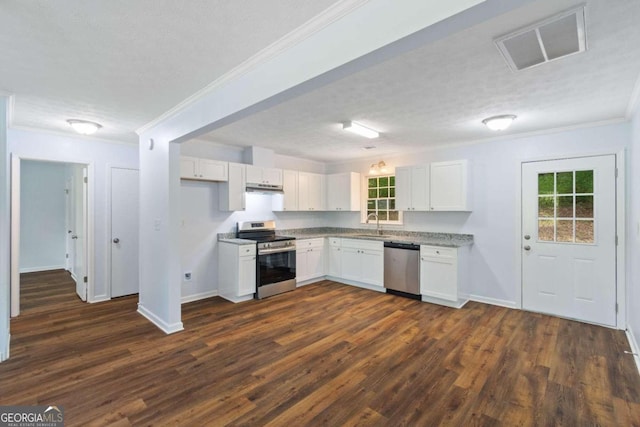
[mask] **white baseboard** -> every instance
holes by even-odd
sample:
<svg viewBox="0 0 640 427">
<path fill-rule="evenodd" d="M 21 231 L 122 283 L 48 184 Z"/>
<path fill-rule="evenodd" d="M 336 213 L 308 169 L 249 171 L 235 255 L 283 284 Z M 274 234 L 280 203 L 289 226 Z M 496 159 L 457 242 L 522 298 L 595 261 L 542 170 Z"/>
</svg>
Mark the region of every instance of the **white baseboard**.
<svg viewBox="0 0 640 427">
<path fill-rule="evenodd" d="M 181 304 L 183 304 L 200 300 L 213 297 L 218 296 L 218 292 L 219 291 L 215 290 L 214 291 L 210 291 L 191 295 L 183 296 L 181 298 Z"/>
<path fill-rule="evenodd" d="M 107 295 L 97 295 L 99 296 L 95 296 L 90 300 L 87 301 L 90 303 L 96 303 L 103 302 L 111 300 Z"/>
<path fill-rule="evenodd" d="M 172 324 L 168 324 L 162 320 L 156 315 L 154 313 L 147 309 L 139 303 L 137 312 L 140 314 L 160 329 L 167 334 L 170 334 L 184 330 L 183 323 L 179 322 Z"/>
<path fill-rule="evenodd" d="M 628 339 L 631 350 L 634 354 L 633 356 L 639 373 L 640 375 L 640 348 L 637 341 L 636 342 L 635 336 L 630 326 L 629 325 L 625 331 Z"/>
<path fill-rule="evenodd" d="M 29 273 L 38 272 L 49 271 L 53 270 L 66 269 L 66 265 L 55 265 L 53 266 L 29 267 L 27 268 L 20 268 L 20 273 Z"/>
<path fill-rule="evenodd" d="M 321 277 L 304 280 L 305 281 L 296 282 L 296 287 L 300 287 L 308 285 L 322 281 L 326 279 L 326 276 L 321 276 Z"/>
<path fill-rule="evenodd" d="M 463 307 L 468 301 L 468 299 L 459 299 L 456 301 L 452 301 L 436 297 L 426 295 L 422 294 L 421 297 L 421 301 L 423 302 L 440 305 L 446 306 L 452 308 L 459 309 Z"/>
<path fill-rule="evenodd" d="M 469 295 L 469 300 L 482 303 L 499 306 L 514 309 L 520 309 L 516 302 L 506 300 L 498 299 L 487 297 L 476 295 Z"/>
<path fill-rule="evenodd" d="M 239 297 L 233 296 L 234 295 L 229 295 L 221 294 L 219 296 L 228 301 L 235 303 L 239 303 L 253 300 L 254 299 L 254 295 L 252 294 Z"/>
<path fill-rule="evenodd" d="M 11 335 L 7 333 L 7 339 L 6 346 L 4 350 L 0 350 L 0 362 L 2 362 L 10 358 L 10 339 Z"/>
</svg>

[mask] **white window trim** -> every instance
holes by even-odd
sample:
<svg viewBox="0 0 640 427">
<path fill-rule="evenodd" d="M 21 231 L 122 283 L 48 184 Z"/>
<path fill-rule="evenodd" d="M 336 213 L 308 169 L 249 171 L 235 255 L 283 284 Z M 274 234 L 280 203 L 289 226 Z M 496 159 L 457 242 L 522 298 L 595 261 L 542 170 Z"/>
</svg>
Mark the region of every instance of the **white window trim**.
<svg viewBox="0 0 640 427">
<path fill-rule="evenodd" d="M 361 207 L 360 211 L 361 215 L 360 224 L 366 224 L 367 212 L 368 188 L 368 178 L 377 178 L 383 176 L 395 176 L 395 172 L 391 172 L 386 174 L 374 175 L 375 174 L 362 175 L 361 188 Z M 378 222 L 382 225 L 396 226 L 400 226 L 404 225 L 403 218 L 403 211 L 398 211 L 398 221 L 381 220 Z M 374 224 L 375 227 L 375 221 L 371 220 L 368 224 Z"/>
</svg>

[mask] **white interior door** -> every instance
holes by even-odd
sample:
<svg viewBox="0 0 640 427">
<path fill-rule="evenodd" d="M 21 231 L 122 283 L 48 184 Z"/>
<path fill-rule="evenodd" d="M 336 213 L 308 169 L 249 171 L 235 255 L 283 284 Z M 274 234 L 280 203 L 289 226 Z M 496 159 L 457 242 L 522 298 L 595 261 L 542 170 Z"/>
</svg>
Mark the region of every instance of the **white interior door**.
<svg viewBox="0 0 640 427">
<path fill-rule="evenodd" d="M 522 265 L 523 309 L 610 326 L 616 326 L 616 194 L 615 155 L 524 163 L 522 167 Z"/>
<path fill-rule="evenodd" d="M 115 297 L 139 293 L 138 262 L 138 241 L 139 235 L 138 231 L 139 193 L 139 170 L 112 168 L 111 181 L 111 297 Z"/>
<path fill-rule="evenodd" d="M 75 228 L 72 232 L 72 236 L 74 251 L 73 274 L 76 284 L 76 292 L 83 302 L 87 300 L 87 233 L 87 213 L 88 209 L 87 178 L 87 166 L 77 166 L 74 175 L 74 218 Z"/>
<path fill-rule="evenodd" d="M 67 166 L 67 177 L 65 185 L 65 223 L 66 231 L 65 229 L 66 241 L 66 270 L 72 273 L 73 267 L 73 250 L 74 240 L 71 239 L 74 221 L 73 212 L 73 200 L 72 196 L 73 192 L 72 186 L 73 184 L 73 180 L 69 172 L 69 166 Z"/>
</svg>

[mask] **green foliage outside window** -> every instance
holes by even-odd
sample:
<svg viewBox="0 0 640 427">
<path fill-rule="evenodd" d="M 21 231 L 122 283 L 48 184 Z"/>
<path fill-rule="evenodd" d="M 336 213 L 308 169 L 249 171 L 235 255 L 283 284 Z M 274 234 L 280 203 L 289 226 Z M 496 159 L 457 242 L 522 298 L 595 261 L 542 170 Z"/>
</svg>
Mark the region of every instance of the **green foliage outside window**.
<svg viewBox="0 0 640 427">
<path fill-rule="evenodd" d="M 390 175 L 388 176 L 369 177 L 367 181 L 368 182 L 367 195 L 367 215 L 374 213 L 378 215 L 380 221 L 399 221 L 399 213 L 396 209 L 395 202 L 395 176 Z"/>
</svg>

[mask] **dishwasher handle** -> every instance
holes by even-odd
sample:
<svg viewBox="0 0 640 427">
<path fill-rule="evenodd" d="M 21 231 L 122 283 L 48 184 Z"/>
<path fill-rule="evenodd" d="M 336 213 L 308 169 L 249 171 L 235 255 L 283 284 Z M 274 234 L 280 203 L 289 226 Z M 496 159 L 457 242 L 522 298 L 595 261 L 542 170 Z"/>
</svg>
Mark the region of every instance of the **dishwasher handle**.
<svg viewBox="0 0 640 427">
<path fill-rule="evenodd" d="M 391 248 L 409 250 L 414 250 L 419 251 L 420 249 L 420 245 L 410 243 L 390 242 L 384 242 L 384 247 L 387 248 Z"/>
</svg>

